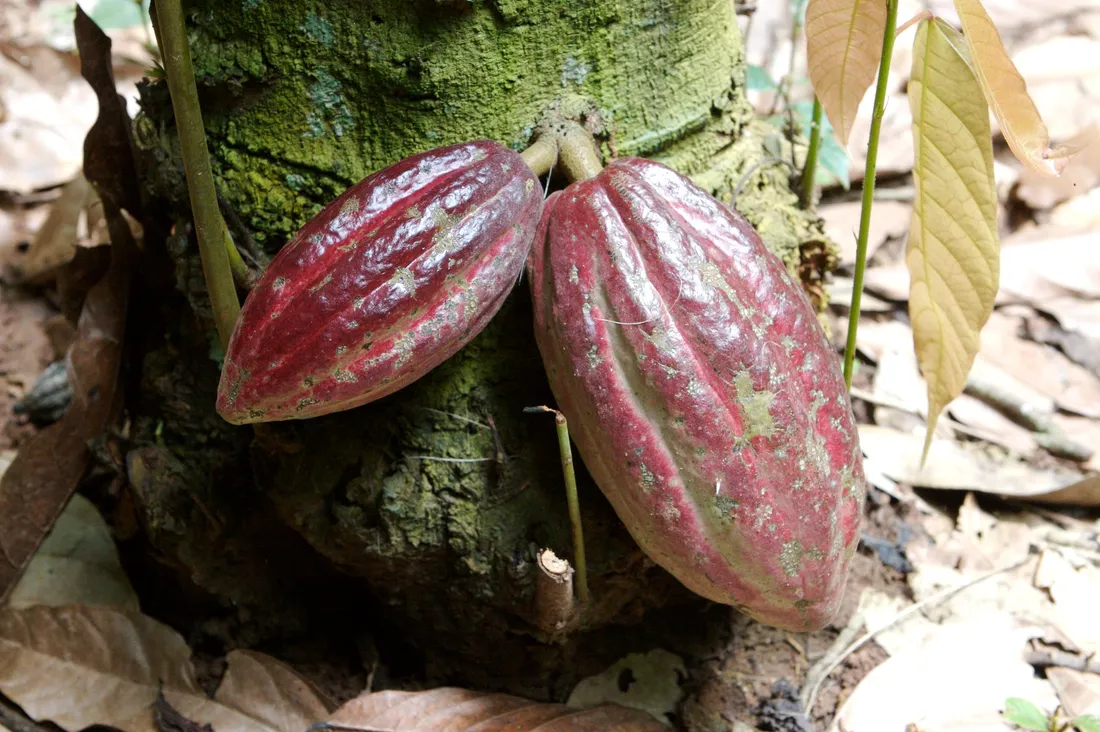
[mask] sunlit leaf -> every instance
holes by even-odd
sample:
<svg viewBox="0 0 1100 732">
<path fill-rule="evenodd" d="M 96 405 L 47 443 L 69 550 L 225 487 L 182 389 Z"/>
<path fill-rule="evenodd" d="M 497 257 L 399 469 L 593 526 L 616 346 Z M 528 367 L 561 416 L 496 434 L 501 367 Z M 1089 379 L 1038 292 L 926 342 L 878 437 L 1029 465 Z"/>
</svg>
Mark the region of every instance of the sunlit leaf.
<svg viewBox="0 0 1100 732">
<path fill-rule="evenodd" d="M 860 102 L 877 74 L 888 6 L 883 0 L 810 0 L 806 13 L 807 62 L 813 87 L 837 133 L 838 139 L 842 146 L 847 144 Z"/>
<path fill-rule="evenodd" d="M 988 111 L 977 80 L 958 50 L 959 33 L 939 20 L 921 22 L 915 43 L 912 73 L 908 93 L 913 116 L 915 197 L 906 257 L 911 279 L 909 309 L 917 357 L 928 384 L 928 427 L 925 453 L 937 420 L 944 407 L 962 391 L 979 346 L 979 333 L 992 311 L 999 279 L 999 251 L 991 135 Z"/>
<path fill-rule="evenodd" d="M 1100 732 L 1100 716 L 1091 714 L 1077 716 L 1072 723 L 1073 727 L 1080 732 Z"/>
<path fill-rule="evenodd" d="M 1008 698 L 1005 703 L 1004 715 L 1007 720 L 1021 728 L 1043 732 L 1048 731 L 1048 718 L 1036 705 L 1026 699 L 1016 698 Z"/>
<path fill-rule="evenodd" d="M 955 0 L 969 54 L 969 60 L 980 83 L 983 94 L 998 120 L 1005 139 L 1018 159 L 1037 173 L 1054 176 L 1059 174 L 1069 162 L 1070 157 L 1082 147 L 1079 143 L 1051 148 L 1049 133 L 1033 101 L 1028 93 L 1026 84 L 1004 47 L 999 32 L 979 0 Z"/>
</svg>

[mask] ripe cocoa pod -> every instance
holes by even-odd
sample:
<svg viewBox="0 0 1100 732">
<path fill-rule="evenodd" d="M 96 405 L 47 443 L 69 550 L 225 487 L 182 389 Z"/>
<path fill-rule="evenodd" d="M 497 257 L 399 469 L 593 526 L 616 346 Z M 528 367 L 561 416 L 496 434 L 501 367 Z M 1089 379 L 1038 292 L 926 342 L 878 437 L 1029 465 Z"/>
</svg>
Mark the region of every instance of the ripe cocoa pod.
<svg viewBox="0 0 1100 732">
<path fill-rule="evenodd" d="M 279 252 L 251 291 L 243 307 L 228 348 L 218 392 L 217 411 L 227 420 L 237 424 L 313 417 L 362 405 L 409 385 L 455 353 L 483 329 L 520 278 L 543 202 L 537 179 L 517 153 L 494 142 L 483 140 L 440 148 L 407 158 L 362 180 L 323 209 Z"/>
<path fill-rule="evenodd" d="M 859 535 L 864 484 L 857 430 L 840 368 L 803 289 L 742 217 L 660 163 L 628 158 L 615 161 L 594 178 L 576 183 L 547 200 L 529 263 L 537 340 L 555 397 L 587 467 L 643 551 L 698 595 L 736 607 L 765 624 L 801 631 L 823 627 L 836 612 Z"/>
</svg>

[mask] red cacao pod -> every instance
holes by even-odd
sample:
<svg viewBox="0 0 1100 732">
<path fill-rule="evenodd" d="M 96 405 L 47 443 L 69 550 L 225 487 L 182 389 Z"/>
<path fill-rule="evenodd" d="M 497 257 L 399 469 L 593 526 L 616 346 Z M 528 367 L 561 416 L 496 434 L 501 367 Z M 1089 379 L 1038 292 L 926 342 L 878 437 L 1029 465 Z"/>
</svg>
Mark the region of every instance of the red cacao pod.
<svg viewBox="0 0 1100 732">
<path fill-rule="evenodd" d="M 306 418 L 355 407 L 385 396 L 413 382 L 458 351 L 485 327 L 520 277 L 542 206 L 542 188 L 519 154 L 492 141 L 474 141 L 416 154 L 359 182 L 323 209 L 279 252 L 248 295 L 230 341 L 219 386 L 217 410 L 228 422 L 239 423 Z"/>
<path fill-rule="evenodd" d="M 736 607 L 762 622 L 796 631 L 824 626 L 836 612 L 859 535 L 864 483 L 856 426 L 839 366 L 805 292 L 744 219 L 667 166 L 628 157 L 612 163 L 594 178 L 573 184 L 547 201 L 529 263 L 537 340 L 555 396 L 586 466 L 644 552 L 698 595 Z"/>
</svg>

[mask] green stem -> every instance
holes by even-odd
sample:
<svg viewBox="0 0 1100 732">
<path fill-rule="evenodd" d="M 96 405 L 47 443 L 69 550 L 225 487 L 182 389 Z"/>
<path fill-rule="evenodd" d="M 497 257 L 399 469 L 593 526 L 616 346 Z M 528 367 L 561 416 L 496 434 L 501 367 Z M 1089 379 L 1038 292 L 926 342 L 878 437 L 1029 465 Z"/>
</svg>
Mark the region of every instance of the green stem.
<svg viewBox="0 0 1100 732">
<path fill-rule="evenodd" d="M 820 101 L 815 95 L 812 115 L 811 132 L 802 177 L 801 203 L 803 208 L 809 208 L 812 203 L 816 177 L 816 169 L 819 155 L 823 109 Z"/>
<path fill-rule="evenodd" d="M 544 175 L 550 170 L 557 160 L 558 150 L 555 138 L 551 135 L 540 135 L 531 146 L 521 152 L 523 160 L 536 176 Z"/>
<path fill-rule="evenodd" d="M 228 229 L 224 229 L 225 233 L 225 245 L 231 272 L 236 285 L 247 290 L 251 288 L 253 276 L 251 271 L 234 243 Z"/>
<path fill-rule="evenodd" d="M 215 321 L 223 348 L 227 348 L 240 308 L 227 250 L 232 245 L 218 207 L 198 96 L 180 0 L 158 0 L 156 25 L 178 132 L 202 264 Z"/>
<path fill-rule="evenodd" d="M 896 31 L 898 0 L 887 0 L 887 16 L 875 96 L 865 171 L 860 223 L 848 330 L 844 361 L 844 377 L 849 390 L 851 386 L 864 275 L 866 263 L 871 214 L 874 192 L 878 148 L 882 121 L 884 114 L 889 74 Z"/>
<path fill-rule="evenodd" d="M 587 604 L 589 597 L 583 532 L 569 432 L 566 418 L 561 412 L 545 406 L 527 408 L 523 411 L 530 413 L 546 412 L 554 414 L 565 485 L 568 510 L 572 531 L 573 548 L 576 579 L 577 596 L 582 604 Z"/>
<path fill-rule="evenodd" d="M 591 134 L 577 123 L 567 122 L 558 127 L 555 131 L 557 137 L 558 159 L 562 170 L 570 181 L 581 181 L 593 178 L 599 174 L 603 167 L 599 148 Z"/>
</svg>

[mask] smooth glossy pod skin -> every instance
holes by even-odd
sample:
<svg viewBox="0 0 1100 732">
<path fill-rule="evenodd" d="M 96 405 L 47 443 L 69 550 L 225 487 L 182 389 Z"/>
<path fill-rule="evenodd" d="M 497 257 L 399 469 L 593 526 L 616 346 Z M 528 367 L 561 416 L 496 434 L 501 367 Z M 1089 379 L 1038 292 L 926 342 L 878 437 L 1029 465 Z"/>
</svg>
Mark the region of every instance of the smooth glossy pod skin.
<svg viewBox="0 0 1100 732">
<path fill-rule="evenodd" d="M 219 387 L 217 411 L 231 423 L 250 423 L 313 417 L 362 405 L 409 385 L 455 353 L 481 331 L 497 311 L 521 275 L 541 209 L 543 194 L 536 178 L 517 153 L 492 141 L 478 141 L 441 148 L 412 156 L 361 181 L 323 209 L 276 256 L 248 296 L 230 342 Z"/>
<path fill-rule="evenodd" d="M 669 168 L 649 161 L 627 158 L 614 162 L 593 179 L 576 183 L 547 200 L 529 264 L 537 340 L 556 399 L 588 469 L 644 552 L 697 594 L 738 608 L 763 623 L 799 631 L 823 627 L 837 610 L 859 534 L 864 483 L 856 426 L 840 368 L 803 289 L 744 219 Z"/>
</svg>

